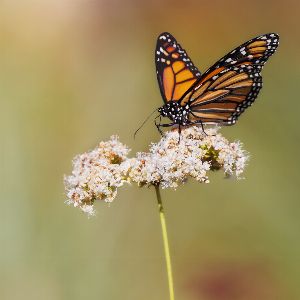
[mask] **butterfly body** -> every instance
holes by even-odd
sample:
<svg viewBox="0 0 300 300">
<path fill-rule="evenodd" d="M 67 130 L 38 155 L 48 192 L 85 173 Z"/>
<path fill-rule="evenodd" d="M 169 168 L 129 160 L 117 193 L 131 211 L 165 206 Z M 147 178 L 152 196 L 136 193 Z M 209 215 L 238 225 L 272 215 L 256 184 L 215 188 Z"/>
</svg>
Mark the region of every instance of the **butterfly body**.
<svg viewBox="0 0 300 300">
<path fill-rule="evenodd" d="M 158 37 L 155 56 L 156 60 L 156 70 L 160 91 L 165 104 L 157 110 L 161 117 L 167 117 L 171 120 L 171 124 L 158 124 L 158 127 L 163 127 L 175 125 L 184 126 L 194 124 L 210 124 L 233 125 L 246 108 L 254 102 L 262 86 L 262 82 L 261 71 L 266 61 L 275 51 L 278 45 L 279 37 L 277 34 L 273 33 L 262 35 L 250 40 L 236 48 L 223 57 L 203 74 L 195 67 L 185 51 L 170 33 L 165 32 Z"/>
<path fill-rule="evenodd" d="M 168 117 L 174 124 L 183 125 L 183 126 L 188 125 L 189 122 L 188 117 L 189 112 L 190 114 L 189 106 L 188 104 L 184 106 L 181 106 L 178 102 L 174 101 L 170 101 L 170 102 L 159 108 L 158 111 L 163 117 Z"/>
</svg>

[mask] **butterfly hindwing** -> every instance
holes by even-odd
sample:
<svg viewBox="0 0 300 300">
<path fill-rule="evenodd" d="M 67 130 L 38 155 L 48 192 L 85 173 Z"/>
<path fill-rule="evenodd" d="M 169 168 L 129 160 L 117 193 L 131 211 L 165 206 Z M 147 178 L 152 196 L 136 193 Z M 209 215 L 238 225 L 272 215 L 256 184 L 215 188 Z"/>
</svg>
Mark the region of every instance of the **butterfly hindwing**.
<svg viewBox="0 0 300 300">
<path fill-rule="evenodd" d="M 197 82 L 193 85 L 185 96 L 189 98 L 183 102 L 189 103 L 191 111 L 189 117 L 189 122 L 216 123 L 220 123 L 228 125 L 233 125 L 243 111 L 254 102 L 262 86 L 261 70 L 266 61 L 275 51 L 278 45 L 279 37 L 274 33 L 270 33 L 252 39 L 233 50 L 221 59 L 205 72 Z"/>
<path fill-rule="evenodd" d="M 155 57 L 157 77 L 161 94 L 166 103 L 172 100 L 175 101 L 179 101 L 187 90 L 192 86 L 201 75 L 198 69 L 195 67 L 185 51 L 171 34 L 164 32 L 158 38 L 155 53 Z"/>
</svg>

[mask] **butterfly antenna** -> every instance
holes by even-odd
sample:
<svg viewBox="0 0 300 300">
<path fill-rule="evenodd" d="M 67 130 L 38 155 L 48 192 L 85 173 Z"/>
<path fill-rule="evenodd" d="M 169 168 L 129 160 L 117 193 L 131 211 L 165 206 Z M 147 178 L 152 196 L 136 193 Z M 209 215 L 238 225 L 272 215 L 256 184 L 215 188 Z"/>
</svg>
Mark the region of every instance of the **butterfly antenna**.
<svg viewBox="0 0 300 300">
<path fill-rule="evenodd" d="M 149 119 L 158 109 L 155 109 L 143 122 L 140 126 L 135 132 L 134 135 L 134 140 L 136 136 L 136 135 L 138 132 L 144 125 Z"/>
</svg>

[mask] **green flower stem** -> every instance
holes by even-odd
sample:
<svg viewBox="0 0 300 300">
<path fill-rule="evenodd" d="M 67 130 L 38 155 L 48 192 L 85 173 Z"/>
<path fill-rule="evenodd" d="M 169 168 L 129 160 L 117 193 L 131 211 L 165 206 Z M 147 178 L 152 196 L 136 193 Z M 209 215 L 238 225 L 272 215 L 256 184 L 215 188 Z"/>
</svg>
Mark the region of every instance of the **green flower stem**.
<svg viewBox="0 0 300 300">
<path fill-rule="evenodd" d="M 169 289 L 170 300 L 174 300 L 174 292 L 173 279 L 171 262 L 169 246 L 167 231 L 166 224 L 164 209 L 162 203 L 160 192 L 159 185 L 155 185 L 155 189 L 157 198 L 158 205 L 161 224 L 162 233 L 164 248 L 166 263 L 168 281 Z"/>
</svg>

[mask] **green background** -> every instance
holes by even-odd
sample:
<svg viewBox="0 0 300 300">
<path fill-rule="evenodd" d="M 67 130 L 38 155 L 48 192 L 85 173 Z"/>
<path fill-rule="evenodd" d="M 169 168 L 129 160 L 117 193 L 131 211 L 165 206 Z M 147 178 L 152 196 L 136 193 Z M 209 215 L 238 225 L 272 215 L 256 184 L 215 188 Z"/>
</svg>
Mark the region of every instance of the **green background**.
<svg viewBox="0 0 300 300">
<path fill-rule="evenodd" d="M 131 186 L 121 188 L 117 197 L 111 205 L 97 203 L 97 217 L 89 219 L 78 210 L 65 205 L 63 175 L 71 172 L 71 161 L 74 155 L 92 148 L 101 140 L 105 140 L 115 133 L 132 149 L 132 156 L 137 151 L 146 151 L 150 142 L 158 141 L 159 135 L 151 121 L 143 129 L 134 141 L 132 135 L 145 116 L 162 103 L 156 80 L 153 55 L 157 36 L 164 31 L 170 31 L 187 50 L 195 64 L 203 71 L 236 46 L 257 35 L 273 31 L 281 34 L 280 46 L 263 71 L 264 87 L 256 103 L 240 119 L 237 125 L 222 129 L 222 133 L 230 140 L 240 139 L 252 157 L 245 173 L 246 180 L 226 180 L 221 173 L 211 174 L 211 183 L 207 185 L 190 182 L 176 191 L 163 191 L 162 196 L 166 208 L 173 263 L 176 300 L 249 300 L 300 299 L 300 271 L 299 132 L 299 1 L 220 1 L 174 1 L 69 0 L 19 1 L 5 0 L 0 2 L 0 30 L 1 174 L 0 245 L 0 299 L 41 299 L 76 300 L 83 299 L 136 300 L 169 299 L 161 234 L 154 189 Z"/>
</svg>

